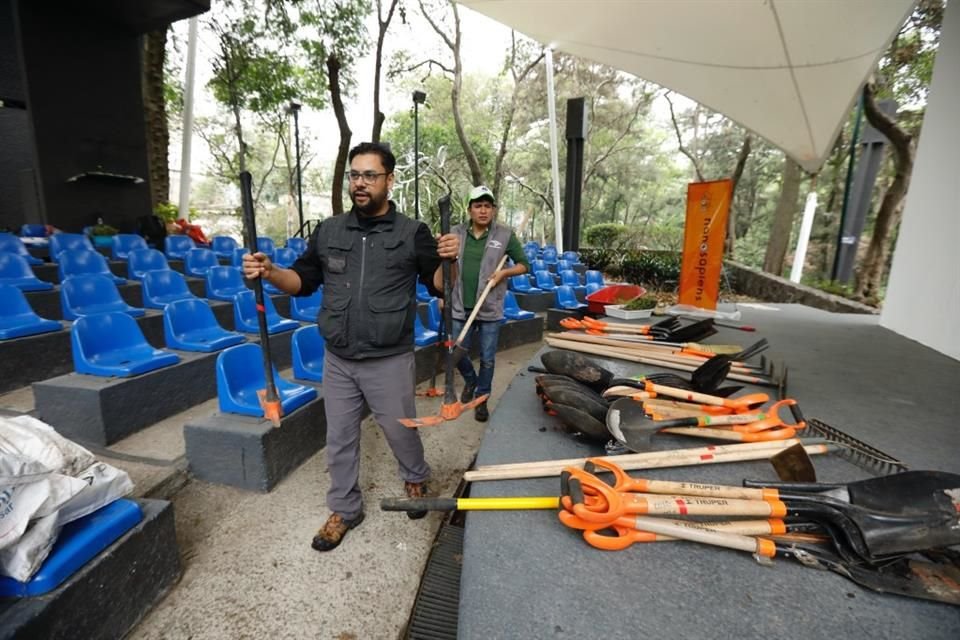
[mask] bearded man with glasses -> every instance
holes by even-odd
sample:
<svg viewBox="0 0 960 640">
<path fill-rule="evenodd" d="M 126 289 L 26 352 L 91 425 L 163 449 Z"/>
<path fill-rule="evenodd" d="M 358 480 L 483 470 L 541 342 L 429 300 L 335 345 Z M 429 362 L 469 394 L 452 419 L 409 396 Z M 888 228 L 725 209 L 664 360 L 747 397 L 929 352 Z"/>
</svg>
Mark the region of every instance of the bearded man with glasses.
<svg viewBox="0 0 960 640">
<path fill-rule="evenodd" d="M 327 428 L 326 456 L 331 480 L 326 500 L 331 515 L 313 539 L 312 548 L 323 552 L 337 547 L 348 531 L 361 523 L 364 517 L 362 495 L 359 484 L 360 425 L 366 403 L 381 427 L 399 465 L 407 497 L 423 497 L 427 494 L 426 482 L 430 474 L 419 432 L 399 424 L 398 418 L 415 417 L 415 369 L 413 336 L 417 278 L 436 296 L 442 296 L 441 259 L 458 260 L 460 240 L 454 233 L 434 238 L 427 226 L 400 213 L 388 196 L 394 182 L 395 157 L 386 145 L 363 142 L 349 152 L 350 170 L 346 177 L 353 206 L 349 213 L 324 220 L 312 234 L 306 251 L 288 270 L 276 266 L 262 253 L 244 255 L 243 268 L 246 278 L 260 277 L 292 296 L 308 296 L 323 285 L 323 300 L 317 323 L 326 344 L 323 385 Z M 407 513 L 413 519 L 422 518 L 427 512 Z M 454 280 L 459 275 L 454 263 Z"/>
</svg>

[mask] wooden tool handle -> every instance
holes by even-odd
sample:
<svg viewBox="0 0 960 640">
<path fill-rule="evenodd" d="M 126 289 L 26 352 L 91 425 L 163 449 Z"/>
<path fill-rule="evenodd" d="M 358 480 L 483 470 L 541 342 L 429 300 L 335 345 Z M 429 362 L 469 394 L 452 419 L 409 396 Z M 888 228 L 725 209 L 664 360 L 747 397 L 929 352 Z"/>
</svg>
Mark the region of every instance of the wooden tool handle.
<svg viewBox="0 0 960 640">
<path fill-rule="evenodd" d="M 477 315 L 486 297 L 493 287 L 493 280 L 488 280 L 485 287 L 476 301 L 474 307 L 456 341 L 458 345 L 462 343 Z M 493 273 L 499 272 L 503 267 L 509 255 L 505 253 L 502 257 Z"/>
<path fill-rule="evenodd" d="M 747 450 L 726 453 L 692 455 L 681 457 L 672 457 L 650 458 L 643 460 L 617 461 L 624 471 L 701 465 L 754 460 L 768 460 L 783 448 Z M 516 469 L 482 469 L 467 471 L 464 475 L 465 481 L 503 480 L 558 476 L 564 469 L 572 464 L 538 466 Z M 817 455 L 829 453 L 832 445 L 815 444 L 803 447 L 809 455 Z M 797 440 L 782 441 L 797 444 Z"/>
<path fill-rule="evenodd" d="M 686 496 L 695 496 L 744 500 L 771 500 L 778 499 L 779 492 L 775 489 L 755 488 L 696 483 L 640 479 L 635 479 L 631 485 L 631 489 L 635 486 L 640 491 L 655 494 L 676 494 Z"/>
<path fill-rule="evenodd" d="M 786 515 L 786 506 L 778 500 L 750 500 L 674 495 L 638 494 L 625 494 L 623 498 L 626 511 L 630 513 L 694 516 L 755 516 L 781 518 Z"/>
<path fill-rule="evenodd" d="M 680 526 L 672 522 L 652 517 L 638 516 L 635 520 L 638 529 L 658 534 L 671 536 L 675 538 L 754 553 L 764 557 L 774 557 L 776 553 L 775 543 L 767 539 L 750 537 L 733 533 Z"/>
</svg>

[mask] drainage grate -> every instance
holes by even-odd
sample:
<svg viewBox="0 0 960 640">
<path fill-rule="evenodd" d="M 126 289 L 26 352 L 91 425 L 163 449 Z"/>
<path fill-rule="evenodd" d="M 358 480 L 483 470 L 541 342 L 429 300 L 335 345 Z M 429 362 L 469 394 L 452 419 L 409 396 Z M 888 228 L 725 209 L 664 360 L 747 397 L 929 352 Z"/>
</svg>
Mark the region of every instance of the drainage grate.
<svg viewBox="0 0 960 640">
<path fill-rule="evenodd" d="M 406 640 L 456 640 L 458 627 L 460 580 L 462 561 L 463 537 L 463 528 L 445 523 L 440 528 L 424 572 L 405 636 Z"/>
</svg>

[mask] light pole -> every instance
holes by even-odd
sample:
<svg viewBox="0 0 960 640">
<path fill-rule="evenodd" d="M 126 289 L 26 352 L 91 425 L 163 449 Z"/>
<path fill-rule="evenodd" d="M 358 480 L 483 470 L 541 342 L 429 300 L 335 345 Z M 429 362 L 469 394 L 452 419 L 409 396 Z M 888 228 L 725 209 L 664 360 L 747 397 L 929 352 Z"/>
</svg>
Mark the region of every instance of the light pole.
<svg viewBox="0 0 960 640">
<path fill-rule="evenodd" d="M 301 104 L 292 101 L 287 109 L 288 113 L 293 113 L 294 121 L 294 128 L 297 181 L 297 197 L 299 224 L 298 234 L 302 232 L 304 223 L 302 195 L 301 156 L 300 151 L 299 129 L 298 122 L 298 114 L 301 108 Z"/>
<path fill-rule="evenodd" d="M 419 121 L 418 115 L 419 105 L 425 103 L 426 97 L 425 92 L 419 91 L 413 91 L 414 113 L 414 149 L 415 153 L 414 160 L 414 199 L 415 219 L 419 220 L 420 216 L 419 201 Z"/>
</svg>

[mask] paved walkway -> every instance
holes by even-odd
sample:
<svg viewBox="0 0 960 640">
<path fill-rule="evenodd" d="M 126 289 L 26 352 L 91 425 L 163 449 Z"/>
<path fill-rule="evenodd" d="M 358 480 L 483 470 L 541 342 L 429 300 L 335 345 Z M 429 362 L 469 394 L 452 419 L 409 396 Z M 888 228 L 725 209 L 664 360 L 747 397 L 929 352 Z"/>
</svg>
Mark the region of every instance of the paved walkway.
<svg viewBox="0 0 960 640">
<path fill-rule="evenodd" d="M 193 480 L 174 496 L 177 532 L 184 565 L 183 578 L 129 636 L 135 639 L 171 639 L 314 638 L 335 640 L 397 638 L 403 633 L 415 598 L 421 574 L 443 515 L 435 514 L 414 522 L 401 513 L 382 513 L 378 507 L 380 497 L 403 494 L 395 462 L 378 427 L 368 419 L 362 438 L 361 480 L 366 498 L 366 519 L 336 550 L 322 555 L 309 547 L 312 537 L 327 515 L 324 502 L 327 480 L 324 452 L 319 452 L 267 494 L 257 494 Z M 439 495 L 451 495 L 477 451 L 485 426 L 474 421 L 471 413 L 458 420 L 424 432 L 425 448 L 434 473 L 432 491 Z M 499 352 L 491 408 L 495 405 L 515 374 L 540 347 L 539 343 Z M 439 410 L 439 399 L 418 399 L 418 414 L 427 415 Z"/>
</svg>

